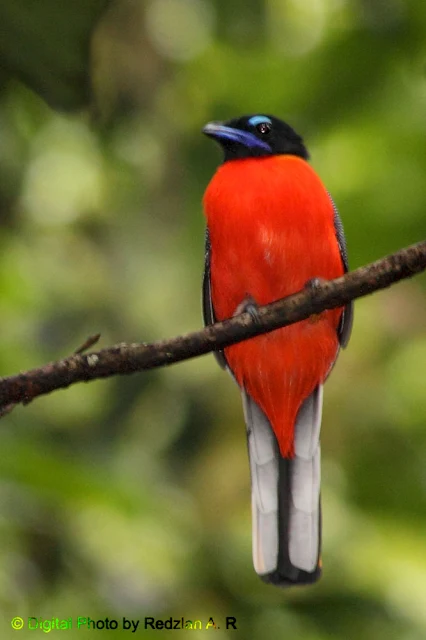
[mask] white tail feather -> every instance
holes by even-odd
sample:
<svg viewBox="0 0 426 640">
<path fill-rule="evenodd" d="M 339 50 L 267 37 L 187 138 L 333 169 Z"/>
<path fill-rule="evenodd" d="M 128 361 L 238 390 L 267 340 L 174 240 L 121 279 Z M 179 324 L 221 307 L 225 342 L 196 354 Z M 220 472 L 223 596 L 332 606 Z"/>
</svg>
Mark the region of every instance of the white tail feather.
<svg viewBox="0 0 426 640">
<path fill-rule="evenodd" d="M 316 568 L 319 550 L 320 534 L 320 447 L 319 442 L 322 407 L 322 386 L 319 386 L 304 402 L 297 416 L 295 428 L 295 457 L 289 462 L 291 470 L 290 474 L 291 498 L 288 514 L 280 514 L 278 493 L 279 481 L 279 451 L 274 433 L 266 416 L 251 398 L 243 390 L 242 395 L 247 431 L 252 487 L 253 558 L 255 571 L 262 576 L 277 570 L 279 546 L 279 517 L 287 517 L 288 545 L 288 556 L 293 566 L 304 571 L 312 572 Z"/>
<path fill-rule="evenodd" d="M 320 446 L 319 441 L 322 410 L 322 386 L 319 386 L 306 400 L 299 411 L 296 421 L 295 430 L 295 455 L 292 461 L 291 493 L 292 499 L 289 521 L 289 558 L 293 565 L 308 572 L 313 571 L 316 566 L 319 552 L 320 490 Z"/>
<path fill-rule="evenodd" d="M 289 518 L 289 558 L 294 566 L 309 572 L 314 570 L 317 563 L 319 548 L 319 521 L 320 477 L 320 449 L 319 445 L 311 461 L 295 457 L 292 462 L 292 501 Z"/>
<path fill-rule="evenodd" d="M 242 396 L 247 429 L 248 444 L 250 463 L 252 490 L 253 555 L 253 561 L 256 572 L 261 575 L 274 571 L 277 565 L 278 547 L 278 465 L 277 448 L 274 434 L 266 417 L 253 400 L 243 391 Z"/>
</svg>

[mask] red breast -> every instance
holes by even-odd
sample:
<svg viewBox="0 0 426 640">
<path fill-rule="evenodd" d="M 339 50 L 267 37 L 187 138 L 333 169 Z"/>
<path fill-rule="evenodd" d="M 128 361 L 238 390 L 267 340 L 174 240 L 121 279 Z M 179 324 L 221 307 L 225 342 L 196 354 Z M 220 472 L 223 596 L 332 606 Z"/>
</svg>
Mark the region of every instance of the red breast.
<svg viewBox="0 0 426 640">
<path fill-rule="evenodd" d="M 261 305 L 286 296 L 303 288 L 308 280 L 315 277 L 330 279 L 343 275 L 344 270 L 336 237 L 332 202 L 320 179 L 307 162 L 295 156 L 282 155 L 229 161 L 220 166 L 204 193 L 204 206 L 211 240 L 211 279 L 213 307 L 218 321 L 232 316 L 244 298 L 250 295 Z M 319 316 L 230 347 L 224 353 L 237 380 L 261 407 L 270 420 L 279 442 L 282 455 L 292 456 L 294 422 L 301 403 L 327 375 L 336 357 L 338 349 L 337 329 L 342 309 L 324 312 Z"/>
</svg>

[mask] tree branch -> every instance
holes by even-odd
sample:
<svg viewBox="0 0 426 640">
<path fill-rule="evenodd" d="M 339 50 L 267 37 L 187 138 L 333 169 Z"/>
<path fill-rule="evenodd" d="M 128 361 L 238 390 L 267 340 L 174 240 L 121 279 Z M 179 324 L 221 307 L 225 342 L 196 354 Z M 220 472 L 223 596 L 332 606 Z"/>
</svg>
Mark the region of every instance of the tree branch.
<svg viewBox="0 0 426 640">
<path fill-rule="evenodd" d="M 141 343 L 133 344 L 123 343 L 89 354 L 77 353 L 69 357 L 17 375 L 0 378 L 0 416 L 8 412 L 11 405 L 19 403 L 26 404 L 36 397 L 78 382 L 131 373 L 168 365 L 218 350 L 235 343 L 295 323 L 325 310 L 343 306 L 353 300 L 389 286 L 401 280 L 412 276 L 426 269 L 426 241 L 422 241 L 331 281 L 321 281 L 314 288 L 310 287 L 288 297 L 259 308 L 259 319 L 253 319 L 249 313 L 243 313 L 233 318 L 195 332 L 149 344 Z"/>
</svg>

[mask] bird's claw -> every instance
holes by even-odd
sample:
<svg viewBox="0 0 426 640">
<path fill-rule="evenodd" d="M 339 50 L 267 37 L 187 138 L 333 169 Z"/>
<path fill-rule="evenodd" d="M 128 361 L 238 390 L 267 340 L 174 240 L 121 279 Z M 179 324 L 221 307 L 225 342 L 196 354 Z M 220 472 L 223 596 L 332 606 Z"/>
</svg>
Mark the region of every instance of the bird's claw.
<svg viewBox="0 0 426 640">
<path fill-rule="evenodd" d="M 311 290 L 309 291 L 314 292 L 320 288 L 322 284 L 323 284 L 327 281 L 323 278 L 316 277 L 309 279 L 305 284 L 304 289 Z"/>
<path fill-rule="evenodd" d="M 242 301 L 237 307 L 233 315 L 235 316 L 239 315 L 243 313 L 247 313 L 250 315 L 254 322 L 259 323 L 260 321 L 260 316 L 258 310 L 258 305 L 254 298 L 248 293 Z"/>
</svg>

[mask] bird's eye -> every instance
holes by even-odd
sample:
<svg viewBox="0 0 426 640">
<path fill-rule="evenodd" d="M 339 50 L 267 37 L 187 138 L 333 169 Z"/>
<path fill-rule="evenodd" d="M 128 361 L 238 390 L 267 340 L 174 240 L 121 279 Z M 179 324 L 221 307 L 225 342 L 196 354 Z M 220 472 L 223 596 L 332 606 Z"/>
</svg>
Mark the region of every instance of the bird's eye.
<svg viewBox="0 0 426 640">
<path fill-rule="evenodd" d="M 256 124 L 256 129 L 260 134 L 264 135 L 270 132 L 271 128 L 271 124 L 268 122 L 262 122 L 257 125 Z"/>
</svg>

